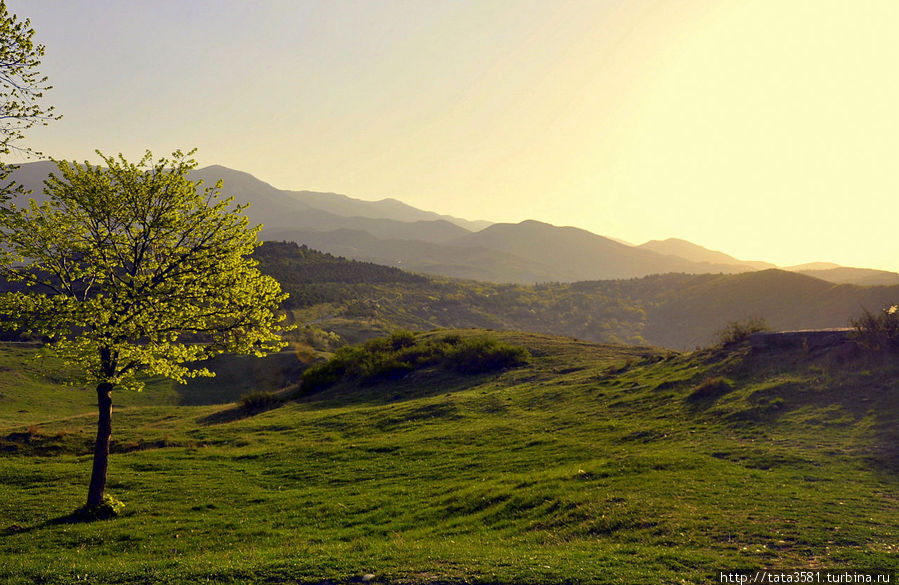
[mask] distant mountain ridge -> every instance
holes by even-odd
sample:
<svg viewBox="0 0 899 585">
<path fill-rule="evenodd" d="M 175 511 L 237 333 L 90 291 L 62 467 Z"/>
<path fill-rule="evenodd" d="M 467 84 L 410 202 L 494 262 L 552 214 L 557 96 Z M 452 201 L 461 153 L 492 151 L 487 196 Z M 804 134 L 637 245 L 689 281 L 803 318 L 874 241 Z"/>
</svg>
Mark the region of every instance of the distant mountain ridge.
<svg viewBox="0 0 899 585">
<path fill-rule="evenodd" d="M 422 241 L 376 238 L 366 231 L 346 229 L 328 231 L 270 231 L 270 239 L 297 241 L 332 254 L 401 268 L 405 270 L 472 280 L 496 282 L 545 282 L 555 280 L 555 271 L 552 267 L 508 253 L 481 247 L 457 247 Z"/>
<path fill-rule="evenodd" d="M 855 284 L 865 286 L 891 286 L 899 284 L 899 273 L 872 269 L 845 267 L 839 266 L 834 268 L 802 270 L 790 270 L 794 272 L 833 283 L 842 284 Z"/>
<path fill-rule="evenodd" d="M 641 245 L 639 247 L 663 254 L 676 256 L 696 262 L 704 262 L 716 264 L 744 266 L 751 269 L 760 270 L 776 268 L 776 265 L 767 262 L 739 260 L 722 252 L 711 250 L 685 240 L 674 238 L 669 238 L 665 240 L 652 240 Z"/>
<path fill-rule="evenodd" d="M 701 273 L 710 272 L 737 272 L 748 269 L 736 265 L 696 262 L 627 245 L 582 229 L 573 227 L 559 227 L 534 220 L 527 220 L 517 224 L 495 224 L 478 232 L 465 235 L 448 243 L 454 246 L 479 246 L 529 258 L 544 265 L 553 267 L 556 277 L 552 280 L 565 281 L 596 280 L 638 277 L 656 273 L 677 272 Z"/>
<path fill-rule="evenodd" d="M 341 217 L 361 217 L 375 219 L 387 219 L 403 222 L 442 221 L 457 225 L 467 231 L 474 231 L 489 226 L 491 222 L 481 220 L 473 221 L 419 209 L 392 198 L 387 198 L 376 201 L 361 200 L 340 194 L 327 192 L 280 190 L 246 172 L 238 171 L 219 165 L 214 165 L 193 171 L 192 177 L 201 178 L 211 185 L 221 178 L 227 192 L 244 196 L 254 200 L 264 195 L 266 202 L 270 205 L 274 204 L 296 209 L 315 209 Z M 276 219 L 275 223 L 282 223 L 281 218 L 270 218 L 269 222 Z"/>
<path fill-rule="evenodd" d="M 519 283 L 558 282 L 634 278 L 663 273 L 738 273 L 775 267 L 768 262 L 746 261 L 678 239 L 655 240 L 636 246 L 574 227 L 559 227 L 531 219 L 516 224 L 466 220 L 419 209 L 391 198 L 374 201 L 366 201 L 334 193 L 280 190 L 246 172 L 215 165 L 192 171 L 191 180 L 203 180 L 208 186 L 222 180 L 224 194 L 233 196 L 238 203 L 252 203 L 246 212 L 252 222 L 263 224 L 262 239 L 293 241 L 330 253 L 419 272 L 485 281 Z M 843 267 L 831 264 L 814 264 L 789 269 L 830 282 L 872 285 L 899 284 L 899 273 Z M 35 199 L 42 202 L 42 181 L 57 167 L 49 161 L 22 164 L 12 178 L 33 191 Z"/>
</svg>

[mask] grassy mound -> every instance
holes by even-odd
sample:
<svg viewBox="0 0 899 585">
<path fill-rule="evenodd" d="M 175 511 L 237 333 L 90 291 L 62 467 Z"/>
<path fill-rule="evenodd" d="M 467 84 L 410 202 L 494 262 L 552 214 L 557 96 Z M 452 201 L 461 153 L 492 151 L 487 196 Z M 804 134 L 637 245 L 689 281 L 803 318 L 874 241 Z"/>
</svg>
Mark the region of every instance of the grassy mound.
<svg viewBox="0 0 899 585">
<path fill-rule="evenodd" d="M 385 380 L 396 380 L 417 369 L 437 366 L 465 374 L 478 374 L 527 364 L 530 355 L 526 348 L 500 342 L 494 338 L 486 336 L 463 337 L 458 334 L 446 334 L 438 336 L 419 336 L 407 331 L 398 331 L 385 338 L 377 338 L 358 346 L 349 346 L 338 349 L 333 358 L 324 363 L 310 367 L 303 374 L 301 390 L 304 395 L 322 390 L 341 380 L 348 379 L 369 384 Z"/>
<path fill-rule="evenodd" d="M 899 465 L 896 414 L 899 409 L 899 360 L 890 355 L 834 355 L 797 348 L 755 351 L 744 345 L 683 355 L 636 347 L 596 345 L 548 336 L 494 332 L 497 343 L 527 348 L 528 363 L 484 376 L 461 376 L 441 363 L 368 388 L 413 387 L 433 382 L 424 372 L 468 382 L 449 391 L 414 393 L 392 402 L 343 400 L 341 392 L 329 391 L 327 400 L 292 402 L 242 418 L 206 424 L 224 406 L 135 405 L 114 413 L 116 440 L 144 446 L 112 454 L 109 489 L 128 503 L 127 513 L 107 522 L 60 524 L 54 518 L 84 501 L 90 460 L 73 446 L 48 454 L 23 448 L 0 454 L 0 583 L 352 583 L 371 573 L 379 583 L 584 584 L 712 583 L 722 570 L 770 567 L 895 571 L 899 566 Z M 89 435 L 95 414 L 73 415 L 67 405 L 62 416 L 44 419 L 34 438 Z M 388 355 L 451 334 L 433 333 L 379 352 Z M 14 400 L 21 386 L 0 383 L 0 393 Z M 11 425 L 3 432 L 26 434 L 26 426 Z M 362 380 L 342 379 L 338 387 L 358 385 Z M 56 387 L 58 397 L 74 390 Z M 49 384 L 42 397 L 53 401 Z"/>
</svg>

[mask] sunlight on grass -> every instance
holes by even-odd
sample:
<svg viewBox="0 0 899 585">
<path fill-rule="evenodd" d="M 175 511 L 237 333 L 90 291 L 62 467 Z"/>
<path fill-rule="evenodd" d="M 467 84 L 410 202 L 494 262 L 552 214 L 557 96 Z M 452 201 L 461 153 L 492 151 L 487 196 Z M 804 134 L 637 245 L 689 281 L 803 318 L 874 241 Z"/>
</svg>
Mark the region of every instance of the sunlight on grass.
<svg viewBox="0 0 899 585">
<path fill-rule="evenodd" d="M 529 348 L 531 364 L 472 378 L 444 371 L 356 386 L 351 384 L 230 421 L 201 422 L 232 405 L 129 407 L 116 413 L 118 446 L 111 460 L 109 491 L 127 505 L 117 520 L 84 524 L 54 523 L 82 503 L 88 465 L 90 417 L 49 419 L 33 442 L 3 439 L 0 573 L 9 583 L 70 583 L 87 574 L 91 583 L 302 582 L 348 582 L 373 573 L 379 582 L 584 583 L 706 583 L 718 568 L 776 567 L 897 568 L 897 432 L 888 413 L 896 412 L 896 361 L 865 362 L 849 367 L 795 350 L 753 354 L 743 345 L 728 351 L 681 355 L 619 346 L 597 346 L 547 336 L 492 332 L 500 341 Z M 44 382 L 34 371 L 28 375 L 47 403 L 73 390 Z M 420 385 L 434 382 L 441 391 L 425 391 Z"/>
</svg>

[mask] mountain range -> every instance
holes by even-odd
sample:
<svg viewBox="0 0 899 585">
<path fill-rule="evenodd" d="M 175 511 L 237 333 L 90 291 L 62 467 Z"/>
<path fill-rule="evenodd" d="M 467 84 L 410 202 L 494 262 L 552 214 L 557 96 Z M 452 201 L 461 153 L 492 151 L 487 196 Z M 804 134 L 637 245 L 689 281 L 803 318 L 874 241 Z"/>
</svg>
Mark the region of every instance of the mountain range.
<svg viewBox="0 0 899 585">
<path fill-rule="evenodd" d="M 774 264 L 758 261 L 746 261 L 678 239 L 654 240 L 637 247 L 575 227 L 559 227 L 531 219 L 515 224 L 468 220 L 418 209 L 392 198 L 369 202 L 334 193 L 281 190 L 244 172 L 217 165 L 192 171 L 191 178 L 211 185 L 222 179 L 224 193 L 233 196 L 236 202 L 252 204 L 246 212 L 252 222 L 263 224 L 262 239 L 274 241 L 292 241 L 344 257 L 397 267 L 410 271 L 483 281 L 519 283 L 564 282 L 633 278 L 662 273 L 740 273 L 774 268 Z M 888 285 L 899 284 L 899 273 L 815 263 L 786 269 L 839 284 Z M 32 197 L 43 201 L 42 182 L 55 168 L 55 163 L 43 161 L 22 164 L 12 178 L 33 192 Z"/>
</svg>

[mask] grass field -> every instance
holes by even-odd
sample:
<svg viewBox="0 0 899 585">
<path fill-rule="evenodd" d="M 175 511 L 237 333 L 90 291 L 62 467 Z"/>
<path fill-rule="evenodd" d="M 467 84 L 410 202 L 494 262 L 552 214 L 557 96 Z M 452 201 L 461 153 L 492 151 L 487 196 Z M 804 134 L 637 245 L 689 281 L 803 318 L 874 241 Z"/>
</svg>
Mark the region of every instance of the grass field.
<svg viewBox="0 0 899 585">
<path fill-rule="evenodd" d="M 415 371 L 400 380 L 370 384 L 341 383 L 325 391 L 259 413 L 244 412 L 231 402 L 247 387 L 277 384 L 257 363 L 222 363 L 231 374 L 189 393 L 159 382 L 138 395 L 115 394 L 109 492 L 126 503 L 125 514 L 114 520 L 76 525 L 59 522 L 85 499 L 95 421 L 91 392 L 59 385 L 65 374 L 55 365 L 29 362 L 33 349 L 9 346 L 0 352 L 0 578 L 4 583 L 350 583 L 370 574 L 380 583 L 715 583 L 720 571 L 745 568 L 887 570 L 899 569 L 899 360 L 796 349 L 754 353 L 746 346 L 684 354 L 624 346 L 603 346 L 539 335 L 491 332 L 492 337 L 530 349 L 530 364 L 496 373 L 467 376 L 434 367 Z M 293 368 L 284 354 L 276 367 Z"/>
</svg>

